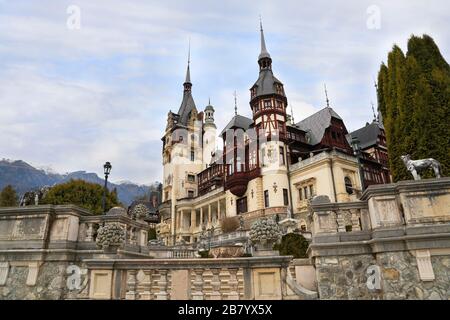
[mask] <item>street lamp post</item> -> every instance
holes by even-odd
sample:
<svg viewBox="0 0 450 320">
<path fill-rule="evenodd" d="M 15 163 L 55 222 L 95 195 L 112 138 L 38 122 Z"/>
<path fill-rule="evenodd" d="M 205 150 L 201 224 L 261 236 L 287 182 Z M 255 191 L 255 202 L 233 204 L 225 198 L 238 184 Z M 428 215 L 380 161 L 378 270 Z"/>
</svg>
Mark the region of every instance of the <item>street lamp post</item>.
<svg viewBox="0 0 450 320">
<path fill-rule="evenodd" d="M 105 180 L 103 193 L 102 202 L 102 206 L 103 212 L 105 215 L 106 211 L 106 197 L 107 183 L 108 175 L 110 174 L 112 166 L 111 166 L 110 162 L 106 162 L 103 167 L 104 168 Z"/>
<path fill-rule="evenodd" d="M 353 150 L 358 162 L 358 165 L 360 178 L 361 188 L 363 192 L 365 188 L 364 183 L 364 178 L 362 166 L 360 158 L 361 158 L 361 153 L 360 142 L 357 137 L 353 137 L 351 142 Z"/>
</svg>

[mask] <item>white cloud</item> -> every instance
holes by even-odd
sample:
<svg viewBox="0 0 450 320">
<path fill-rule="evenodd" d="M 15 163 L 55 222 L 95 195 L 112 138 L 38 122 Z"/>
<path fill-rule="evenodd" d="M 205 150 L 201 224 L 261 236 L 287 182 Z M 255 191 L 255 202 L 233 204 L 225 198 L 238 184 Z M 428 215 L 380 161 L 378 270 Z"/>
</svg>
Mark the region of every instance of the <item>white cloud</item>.
<svg viewBox="0 0 450 320">
<path fill-rule="evenodd" d="M 194 97 L 198 108 L 203 109 L 209 97 L 216 110 L 218 134 L 234 114 L 233 91 L 237 91 L 239 113 L 250 117 L 249 89 L 258 76 L 257 56 L 259 50 L 258 15 L 262 14 L 268 48 L 272 56 L 275 74 L 284 83 L 289 102 L 293 105 L 295 121 L 299 121 L 325 106 L 323 83 L 327 84 L 331 105 L 343 117 L 348 129 L 354 130 L 372 118 L 370 102 L 376 100 L 372 79 L 395 41 L 404 49 L 409 35 L 427 33 L 435 38 L 445 58 L 450 52 L 448 5 L 446 1 L 434 1 L 432 5 L 419 1 L 293 1 L 276 2 L 272 1 L 245 2 L 241 1 L 138 1 L 102 0 L 52 1 L 26 2 L 28 1 L 1 2 L 0 30 L 0 147 L 3 156 L 51 166 L 61 172 L 81 169 L 101 172 L 101 164 L 108 159 L 113 163 L 113 180 L 133 180 L 143 183 L 161 178 L 161 138 L 168 110 L 177 111 L 180 103 L 185 70 L 188 38 L 191 39 L 191 69 Z M 81 30 L 71 30 L 66 27 L 67 7 L 73 3 L 81 8 Z M 381 8 L 381 30 L 370 30 L 366 28 L 367 7 L 374 4 Z"/>
</svg>

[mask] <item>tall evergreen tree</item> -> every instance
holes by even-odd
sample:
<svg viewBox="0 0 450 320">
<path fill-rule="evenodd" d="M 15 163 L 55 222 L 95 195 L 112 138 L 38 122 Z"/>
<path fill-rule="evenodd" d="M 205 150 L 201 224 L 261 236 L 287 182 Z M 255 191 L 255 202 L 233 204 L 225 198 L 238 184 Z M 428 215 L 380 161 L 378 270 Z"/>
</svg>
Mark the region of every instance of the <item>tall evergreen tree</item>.
<svg viewBox="0 0 450 320">
<path fill-rule="evenodd" d="M 8 185 L 4 187 L 0 193 L 0 207 L 10 207 L 17 206 L 18 204 L 18 199 L 17 194 L 15 190 L 11 185 Z"/>
<path fill-rule="evenodd" d="M 387 67 L 383 62 L 378 75 L 378 89 L 377 93 L 379 108 L 384 120 L 388 145 L 391 171 L 394 181 L 404 180 L 412 178 L 401 160 L 400 155 L 409 154 L 415 159 L 432 157 L 441 162 L 444 175 L 448 175 L 450 171 L 450 127 L 449 123 L 450 115 L 450 67 L 441 54 L 437 46 L 431 37 L 425 35 L 421 37 L 413 36 L 408 40 L 408 50 L 405 56 L 398 46 L 394 46 L 388 57 Z M 432 172 L 424 173 L 424 177 L 432 177 Z"/>
</svg>

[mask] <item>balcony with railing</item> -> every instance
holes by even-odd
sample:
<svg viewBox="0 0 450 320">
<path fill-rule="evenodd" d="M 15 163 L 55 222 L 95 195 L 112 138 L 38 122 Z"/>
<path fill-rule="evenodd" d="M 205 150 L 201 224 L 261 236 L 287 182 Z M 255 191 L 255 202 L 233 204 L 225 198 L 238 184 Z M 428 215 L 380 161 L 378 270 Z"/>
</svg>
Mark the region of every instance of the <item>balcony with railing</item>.
<svg viewBox="0 0 450 320">
<path fill-rule="evenodd" d="M 234 167 L 230 166 L 227 167 L 225 183 L 225 188 L 230 190 L 233 194 L 239 197 L 243 196 L 246 191 L 248 182 L 257 177 L 261 176 L 261 169 L 255 165 L 250 165 L 247 163 L 241 163 L 239 168 L 234 168 L 237 169 L 233 171 Z"/>
<path fill-rule="evenodd" d="M 214 164 L 209 167 L 201 172 L 197 175 L 198 187 L 198 195 L 200 196 L 205 194 L 217 188 L 218 187 L 223 186 L 225 169 L 226 165 L 220 164 Z"/>
</svg>

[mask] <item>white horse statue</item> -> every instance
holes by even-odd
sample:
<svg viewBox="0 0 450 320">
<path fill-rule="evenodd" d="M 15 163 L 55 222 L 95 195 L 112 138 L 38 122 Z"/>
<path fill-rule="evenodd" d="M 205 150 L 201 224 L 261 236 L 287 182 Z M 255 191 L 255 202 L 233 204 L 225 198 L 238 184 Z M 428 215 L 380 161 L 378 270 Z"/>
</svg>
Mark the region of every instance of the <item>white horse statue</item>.
<svg viewBox="0 0 450 320">
<path fill-rule="evenodd" d="M 436 160 L 432 158 L 416 160 L 411 160 L 411 158 L 409 154 L 405 155 L 402 155 L 401 158 L 406 166 L 408 171 L 413 175 L 415 181 L 416 180 L 420 180 L 421 178 L 419 174 L 421 172 L 430 168 L 430 166 L 433 170 L 435 174 L 436 178 L 441 178 L 441 167 L 440 163 Z"/>
</svg>

